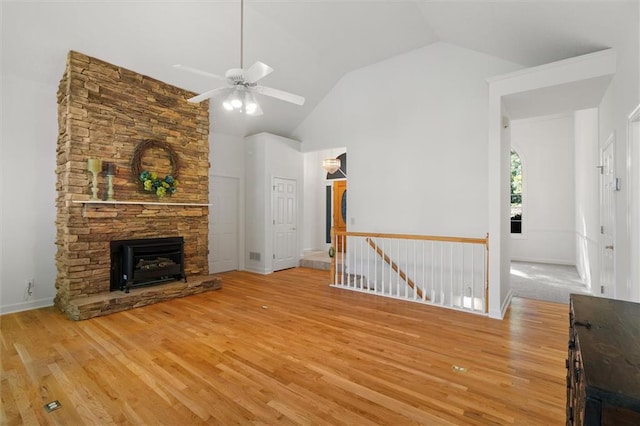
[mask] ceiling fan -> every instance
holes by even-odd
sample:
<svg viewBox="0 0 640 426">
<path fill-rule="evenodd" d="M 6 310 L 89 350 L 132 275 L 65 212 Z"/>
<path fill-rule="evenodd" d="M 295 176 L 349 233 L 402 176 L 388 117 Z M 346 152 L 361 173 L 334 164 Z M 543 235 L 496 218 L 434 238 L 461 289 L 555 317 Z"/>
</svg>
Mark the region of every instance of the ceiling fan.
<svg viewBox="0 0 640 426">
<path fill-rule="evenodd" d="M 305 101 L 304 97 L 274 88 L 258 85 L 257 82 L 273 72 L 273 68 L 259 61 L 255 62 L 252 66 L 245 70 L 243 64 L 244 0 L 240 0 L 240 68 L 234 68 L 227 70 L 224 77 L 191 67 L 177 64 L 173 67 L 226 82 L 226 86 L 215 88 L 188 99 L 188 102 L 197 103 L 214 97 L 220 94 L 229 93 L 223 103 L 225 109 L 231 111 L 235 110 L 251 115 L 262 115 L 262 110 L 255 98 L 254 93 L 265 95 L 298 105 L 303 105 Z"/>
</svg>

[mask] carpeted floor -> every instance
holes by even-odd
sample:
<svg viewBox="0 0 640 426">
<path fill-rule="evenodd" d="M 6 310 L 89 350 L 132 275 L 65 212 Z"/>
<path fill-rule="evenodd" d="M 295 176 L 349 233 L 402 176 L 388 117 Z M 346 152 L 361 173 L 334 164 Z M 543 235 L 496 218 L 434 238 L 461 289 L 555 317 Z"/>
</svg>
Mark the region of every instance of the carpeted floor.
<svg viewBox="0 0 640 426">
<path fill-rule="evenodd" d="M 570 293 L 590 294 L 590 292 L 580 278 L 574 266 L 519 262 L 512 261 L 511 264 L 511 286 L 514 297 L 520 297 L 568 304 Z"/>
</svg>

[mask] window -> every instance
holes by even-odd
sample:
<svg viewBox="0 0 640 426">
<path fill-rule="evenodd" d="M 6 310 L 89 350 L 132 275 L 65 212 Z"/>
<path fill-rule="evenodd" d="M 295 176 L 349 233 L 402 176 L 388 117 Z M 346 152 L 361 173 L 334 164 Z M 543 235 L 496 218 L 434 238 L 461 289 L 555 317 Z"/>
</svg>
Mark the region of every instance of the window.
<svg viewBox="0 0 640 426">
<path fill-rule="evenodd" d="M 522 234 L 522 222 L 523 218 L 522 213 L 522 168 L 521 159 L 518 153 L 513 148 L 511 151 L 511 163 L 510 194 L 510 200 L 511 206 L 510 210 L 511 228 L 511 234 Z"/>
</svg>

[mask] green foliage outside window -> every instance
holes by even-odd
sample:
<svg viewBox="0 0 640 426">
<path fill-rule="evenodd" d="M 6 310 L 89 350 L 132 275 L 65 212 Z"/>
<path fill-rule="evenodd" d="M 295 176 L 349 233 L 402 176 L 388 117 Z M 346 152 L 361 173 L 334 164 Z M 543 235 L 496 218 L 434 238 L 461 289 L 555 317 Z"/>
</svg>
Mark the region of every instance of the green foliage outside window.
<svg viewBox="0 0 640 426">
<path fill-rule="evenodd" d="M 512 149 L 511 152 L 511 173 L 510 184 L 511 192 L 510 190 L 511 214 L 511 233 L 515 233 L 519 234 L 522 233 L 522 166 L 520 157 L 516 151 Z"/>
</svg>

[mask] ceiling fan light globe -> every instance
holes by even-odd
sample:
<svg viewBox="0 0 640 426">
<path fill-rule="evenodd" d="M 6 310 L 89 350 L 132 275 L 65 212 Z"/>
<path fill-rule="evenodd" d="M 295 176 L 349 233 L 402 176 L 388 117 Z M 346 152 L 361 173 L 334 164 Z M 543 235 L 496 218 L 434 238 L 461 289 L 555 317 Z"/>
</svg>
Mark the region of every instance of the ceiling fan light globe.
<svg viewBox="0 0 640 426">
<path fill-rule="evenodd" d="M 235 98 L 231 100 L 231 104 L 233 108 L 241 108 L 242 106 L 242 102 L 240 99 L 236 98 Z"/>
<path fill-rule="evenodd" d="M 250 90 L 245 90 L 243 93 L 244 108 L 244 112 L 248 115 L 254 115 L 259 114 L 259 106 L 254 96 Z"/>
<path fill-rule="evenodd" d="M 227 101 L 224 101 L 223 104 L 222 104 L 225 110 L 229 111 L 233 110 L 233 106 L 232 106 L 231 102 Z"/>
</svg>

